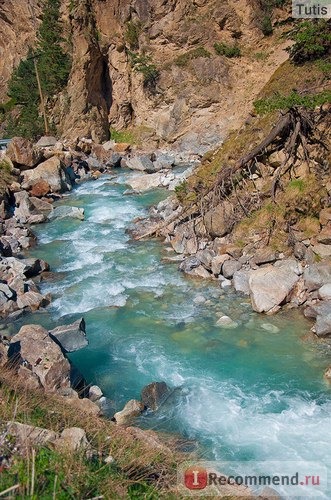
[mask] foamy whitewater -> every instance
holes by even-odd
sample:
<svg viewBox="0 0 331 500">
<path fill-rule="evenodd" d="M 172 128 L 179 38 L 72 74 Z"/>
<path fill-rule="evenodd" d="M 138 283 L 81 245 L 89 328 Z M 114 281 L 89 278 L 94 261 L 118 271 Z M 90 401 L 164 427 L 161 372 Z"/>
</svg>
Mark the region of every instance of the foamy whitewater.
<svg viewBox="0 0 331 500">
<path fill-rule="evenodd" d="M 135 217 L 144 215 L 150 205 L 164 199 L 167 194 L 160 189 L 143 195 L 124 196 L 126 178 L 130 172 L 117 178 L 103 177 L 97 181 L 84 183 L 60 203 L 85 208 L 85 220 L 59 220 L 36 227 L 40 245 L 31 254 L 45 259 L 58 274 L 52 281 L 42 284 L 43 292 L 51 292 L 53 299 L 48 311 L 25 318 L 49 326 L 71 322 L 84 314 L 90 346 L 70 356 L 87 380 L 100 385 L 108 400 L 107 410 L 110 415 L 123 407 L 127 400 L 139 397 L 141 389 L 150 382 L 163 380 L 175 391 L 157 413 L 143 416 L 139 423 L 144 427 L 171 431 L 198 442 L 203 459 L 245 462 L 245 472 L 254 473 L 254 463 L 260 461 L 263 472 L 272 473 L 272 460 L 280 463 L 295 462 L 315 462 L 321 467 L 331 465 L 331 391 L 322 378 L 323 371 L 330 363 L 330 354 L 327 347 L 303 338 L 312 325 L 298 312 L 293 310 L 270 317 L 258 315 L 251 310 L 248 299 L 220 289 L 217 282 L 194 281 L 179 273 L 176 264 L 163 261 L 163 257 L 171 255 L 159 241 L 131 242 L 125 231 Z M 217 318 L 226 313 L 240 325 L 236 330 L 226 330 L 216 326 Z M 331 486 L 323 492 L 302 488 L 301 498 L 331 498 Z M 280 333 L 270 333 L 261 327 L 265 322 L 277 326 Z M 288 493 L 281 488 L 273 487 L 287 497 Z"/>
</svg>

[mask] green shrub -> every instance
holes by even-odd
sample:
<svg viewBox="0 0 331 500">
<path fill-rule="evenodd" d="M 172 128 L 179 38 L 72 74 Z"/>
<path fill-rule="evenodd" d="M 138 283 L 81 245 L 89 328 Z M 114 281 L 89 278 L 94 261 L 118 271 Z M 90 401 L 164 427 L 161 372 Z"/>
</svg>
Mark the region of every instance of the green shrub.
<svg viewBox="0 0 331 500">
<path fill-rule="evenodd" d="M 298 64 L 306 62 L 306 61 L 319 59 L 331 53 L 331 25 L 329 21 L 325 19 L 319 19 L 312 21 L 305 21 L 299 24 L 297 28 L 290 33 L 290 37 L 295 41 L 294 45 L 287 49 L 293 62 Z"/>
<path fill-rule="evenodd" d="M 262 115 L 266 114 L 275 110 L 286 110 L 294 106 L 304 106 L 308 108 L 314 108 L 323 104 L 327 102 L 331 102 L 331 91 L 328 90 L 323 92 L 315 94 L 306 95 L 302 95 L 297 92 L 293 91 L 290 95 L 286 96 L 277 93 L 272 96 L 273 97 L 261 99 L 254 102 L 254 107 L 257 113 Z"/>
<path fill-rule="evenodd" d="M 126 25 L 125 40 L 131 50 L 137 50 L 139 47 L 139 37 L 141 32 L 142 26 L 141 22 L 139 21 L 130 21 L 126 23 Z"/>
<path fill-rule="evenodd" d="M 220 43 L 216 42 L 214 45 L 215 52 L 219 55 L 223 55 L 226 57 L 230 58 L 239 57 L 241 56 L 241 52 L 240 48 L 236 45 L 232 45 L 232 46 L 226 44 L 222 42 Z"/>
<path fill-rule="evenodd" d="M 204 47 L 200 46 L 185 53 L 177 57 L 174 62 L 178 66 L 183 67 L 187 65 L 191 60 L 201 57 L 206 58 L 210 58 L 211 56 L 210 52 L 205 49 Z"/>
<path fill-rule="evenodd" d="M 273 31 L 272 21 L 270 16 L 268 15 L 267 15 L 263 17 L 261 23 L 261 29 L 262 33 L 266 36 L 268 36 L 272 35 Z"/>
<path fill-rule="evenodd" d="M 153 64 L 150 56 L 146 55 L 141 55 L 129 52 L 132 67 L 136 71 L 142 73 L 143 77 L 143 84 L 145 89 L 147 89 L 153 93 L 155 92 L 156 84 L 159 77 L 159 71 L 157 67 Z"/>
</svg>

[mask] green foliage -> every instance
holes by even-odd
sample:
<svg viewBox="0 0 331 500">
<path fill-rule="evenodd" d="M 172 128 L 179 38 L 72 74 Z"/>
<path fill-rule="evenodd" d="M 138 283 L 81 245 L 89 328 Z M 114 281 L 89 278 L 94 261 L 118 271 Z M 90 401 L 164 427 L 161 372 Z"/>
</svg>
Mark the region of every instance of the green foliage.
<svg viewBox="0 0 331 500">
<path fill-rule="evenodd" d="M 268 53 L 264 52 L 258 52 L 256 53 L 255 53 L 253 57 L 258 61 L 265 61 L 267 60 L 269 56 Z"/>
<path fill-rule="evenodd" d="M 240 48 L 236 45 L 228 45 L 222 42 L 220 43 L 216 42 L 214 45 L 215 52 L 219 55 L 224 55 L 225 57 L 232 58 L 239 57 L 241 56 L 241 52 Z"/>
<path fill-rule="evenodd" d="M 261 30 L 264 35 L 268 36 L 272 35 L 273 31 L 272 18 L 274 9 L 282 7 L 286 4 L 288 4 L 291 2 L 288 0 L 258 0 L 259 11 L 258 18 L 258 26 Z"/>
<path fill-rule="evenodd" d="M 10 174 L 11 172 L 11 166 L 9 162 L 4 159 L 0 160 L 0 172 L 2 173 L 4 172 Z"/>
<path fill-rule="evenodd" d="M 186 180 L 183 181 L 175 187 L 175 192 L 177 197 L 179 201 L 181 201 L 185 198 L 188 193 L 189 186 Z"/>
<path fill-rule="evenodd" d="M 125 40 L 131 50 L 135 50 L 139 49 L 139 37 L 142 29 L 142 25 L 140 21 L 130 21 L 126 23 L 126 25 Z"/>
<path fill-rule="evenodd" d="M 291 60 L 295 63 L 299 64 L 307 61 L 319 59 L 331 53 L 331 23 L 325 19 L 317 19 L 319 20 L 305 21 L 299 24 L 297 28 L 290 33 L 290 37 L 295 41 L 294 45 L 288 49 Z"/>
<path fill-rule="evenodd" d="M 266 15 L 262 18 L 261 23 L 261 29 L 262 33 L 266 36 L 268 36 L 272 35 L 273 31 L 272 21 L 270 16 L 268 15 Z"/>
<path fill-rule="evenodd" d="M 331 76 L 331 60 L 326 60 L 320 59 L 316 61 L 316 65 L 319 70 L 328 78 L 330 78 Z"/>
<path fill-rule="evenodd" d="M 286 110 L 294 106 L 304 106 L 308 108 L 313 108 L 321 105 L 327 102 L 331 102 L 331 91 L 328 90 L 323 92 L 315 94 L 302 95 L 294 91 L 289 95 L 285 96 L 278 93 L 275 94 L 269 98 L 260 99 L 254 102 L 254 107 L 257 113 L 262 115 L 266 114 L 275 110 Z"/>
<path fill-rule="evenodd" d="M 141 55 L 131 52 L 129 52 L 132 67 L 136 71 L 142 73 L 143 77 L 143 84 L 145 89 L 147 89 L 153 93 L 155 92 L 156 84 L 159 77 L 159 71 L 156 66 L 152 62 L 151 56 L 145 55 Z"/>
<path fill-rule="evenodd" d="M 211 56 L 210 52 L 207 51 L 204 47 L 200 46 L 187 52 L 186 53 L 179 56 L 174 61 L 177 66 L 183 67 L 187 65 L 191 60 L 201 57 L 206 58 L 210 58 Z"/>
<path fill-rule="evenodd" d="M 62 45 L 64 41 L 62 37 L 62 28 L 60 20 L 60 0 L 45 0 L 41 25 L 37 34 L 37 46 L 35 50 L 29 49 L 27 58 L 21 61 L 19 65 L 13 72 L 9 85 L 8 95 L 13 103 L 19 106 L 20 113 L 17 118 L 10 117 L 7 123 L 6 134 L 10 137 L 17 135 L 30 138 L 34 138 L 44 133 L 43 122 L 39 115 L 39 105 L 40 101 L 35 66 L 36 61 L 42 89 L 45 99 L 50 98 L 64 88 L 68 80 L 71 64 L 69 56 L 64 52 Z"/>
<path fill-rule="evenodd" d="M 123 143 L 134 144 L 135 140 L 134 136 L 132 132 L 127 130 L 122 130 L 118 131 L 115 129 L 111 128 L 110 131 L 110 137 L 117 143 Z"/>
<path fill-rule="evenodd" d="M 44 6 L 42 20 L 38 33 L 38 46 L 37 48 L 40 53 L 40 57 L 38 58 L 38 62 L 43 90 L 45 91 L 46 95 L 50 96 L 62 90 L 67 83 L 71 66 L 71 62 L 69 57 L 63 50 L 62 45 L 64 41 L 62 34 L 62 26 L 60 20 L 60 14 L 61 0 L 46 0 Z"/>
</svg>

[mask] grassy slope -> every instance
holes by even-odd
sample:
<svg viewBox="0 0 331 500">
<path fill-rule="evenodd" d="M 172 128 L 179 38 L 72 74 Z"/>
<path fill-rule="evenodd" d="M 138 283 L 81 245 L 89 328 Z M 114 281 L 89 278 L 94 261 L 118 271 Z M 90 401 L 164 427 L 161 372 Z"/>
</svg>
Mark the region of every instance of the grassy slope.
<svg viewBox="0 0 331 500">
<path fill-rule="evenodd" d="M 56 452 L 50 448 L 43 448 L 36 451 L 34 497 L 30 497 L 31 489 L 31 455 L 23 459 L 17 455 L 11 467 L 0 474 L 0 492 L 17 484 L 21 485 L 15 492 L 15 498 L 52 498 L 55 490 L 57 499 L 78 498 L 91 498 L 101 495 L 105 498 L 158 498 L 165 495 L 169 498 L 175 498 L 169 489 L 176 484 L 176 464 L 184 459 L 180 454 L 166 449 L 151 448 L 148 443 L 138 439 L 122 428 L 105 419 L 88 416 L 75 410 L 55 395 L 47 395 L 41 391 L 30 391 L 18 386 L 10 373 L 2 373 L 0 377 L 0 422 L 4 423 L 11 420 L 45 428 L 58 432 L 69 427 L 80 427 L 84 429 L 90 442 L 98 454 L 92 459 L 87 460 L 83 453 L 67 455 Z M 2 440 L 0 431 L 0 455 L 6 455 L 8 451 Z M 102 458 L 110 455 L 116 460 L 110 465 L 105 464 Z"/>
</svg>

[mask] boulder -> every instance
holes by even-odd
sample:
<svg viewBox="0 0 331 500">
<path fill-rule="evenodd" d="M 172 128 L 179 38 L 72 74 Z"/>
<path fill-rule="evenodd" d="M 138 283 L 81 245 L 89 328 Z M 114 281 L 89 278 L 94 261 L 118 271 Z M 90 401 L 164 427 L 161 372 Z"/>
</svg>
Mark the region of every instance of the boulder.
<svg viewBox="0 0 331 500">
<path fill-rule="evenodd" d="M 232 320 L 229 316 L 225 315 L 222 315 L 216 323 L 216 325 L 222 328 L 229 329 L 234 329 L 238 327 L 238 323 Z"/>
<path fill-rule="evenodd" d="M 141 400 L 144 406 L 149 409 L 156 411 L 169 395 L 171 391 L 165 382 L 154 382 L 144 387 L 141 393 Z"/>
<path fill-rule="evenodd" d="M 318 291 L 318 295 L 321 300 L 330 300 L 331 302 L 331 281 L 330 283 L 323 285 Z"/>
<path fill-rule="evenodd" d="M 42 327 L 38 325 L 24 325 L 15 336 L 11 339 L 8 352 L 8 358 L 18 372 L 18 376 L 30 387 L 42 387 L 48 391 L 54 391 L 60 388 L 66 387 L 70 387 L 70 366 L 69 362 L 64 356 L 59 346 L 52 340 L 47 331 Z"/>
<path fill-rule="evenodd" d="M 57 342 L 65 352 L 73 352 L 78 350 L 88 345 L 88 341 L 86 337 L 86 327 L 85 322 L 83 317 L 72 324 L 68 325 L 60 326 L 48 332 L 53 340 Z"/>
<path fill-rule="evenodd" d="M 229 260 L 230 258 L 231 257 L 227 254 L 222 254 L 224 255 L 219 255 L 215 256 L 212 260 L 211 267 L 211 269 L 214 275 L 217 276 L 222 273 L 222 267 L 225 261 Z"/>
<path fill-rule="evenodd" d="M 47 181 L 45 180 L 40 180 L 35 182 L 32 186 L 30 190 L 30 195 L 34 197 L 41 197 L 45 196 L 51 192 L 51 187 Z"/>
<path fill-rule="evenodd" d="M 51 136 L 42 136 L 38 141 L 36 144 L 36 147 L 41 148 L 48 147 L 52 147 L 56 145 L 57 144 L 57 140 L 55 137 Z"/>
<path fill-rule="evenodd" d="M 320 211 L 319 218 L 320 223 L 322 226 L 326 226 L 330 221 L 331 223 L 331 207 L 330 207 L 323 209 Z"/>
<path fill-rule="evenodd" d="M 127 182 L 134 190 L 138 192 L 142 192 L 159 187 L 160 188 L 162 175 L 159 173 L 149 174 L 151 175 L 143 174 L 137 175 L 129 178 Z"/>
<path fill-rule="evenodd" d="M 151 160 L 150 156 L 146 155 L 140 155 L 138 156 L 134 156 L 126 160 L 127 166 L 128 168 L 132 170 L 136 170 L 149 173 L 155 173 L 157 170 Z"/>
<path fill-rule="evenodd" d="M 215 253 L 214 251 L 209 249 L 204 249 L 206 250 L 199 250 L 196 255 L 196 256 L 200 261 L 203 266 L 208 270 L 211 271 L 212 269 L 212 263 L 214 256 L 215 258 Z"/>
<path fill-rule="evenodd" d="M 235 272 L 240 270 L 242 266 L 238 261 L 233 259 L 229 259 L 224 262 L 222 268 L 222 273 L 225 278 L 230 279 L 232 278 Z"/>
<path fill-rule="evenodd" d="M 85 431 L 81 428 L 75 427 L 70 428 L 65 428 L 62 432 L 59 438 L 58 438 L 52 443 L 56 451 L 63 452 L 69 452 L 74 453 L 91 447 L 87 439 Z"/>
<path fill-rule="evenodd" d="M 32 143 L 28 140 L 21 137 L 14 137 L 10 142 L 8 146 L 6 154 L 17 168 L 21 170 L 27 170 L 33 168 L 37 165 L 40 160 L 42 156 L 41 152 L 35 150 Z"/>
<path fill-rule="evenodd" d="M 134 400 L 130 400 L 120 412 L 115 413 L 113 418 L 118 425 L 128 425 L 137 417 L 144 411 L 144 404 L 140 401 Z"/>
<path fill-rule="evenodd" d="M 326 263 L 316 263 L 318 264 L 313 264 L 306 268 L 303 275 L 306 286 L 309 292 L 316 290 L 320 288 L 326 284 L 331 283 L 331 265 Z"/>
<path fill-rule="evenodd" d="M 261 326 L 262 329 L 271 333 L 277 333 L 279 332 L 279 328 L 276 326 L 270 323 L 265 323 L 261 324 Z"/>
<path fill-rule="evenodd" d="M 233 207 L 231 203 L 226 201 L 207 212 L 204 218 L 204 222 L 207 232 L 213 237 L 222 237 L 229 233 L 232 228 L 234 223 L 232 218 L 233 212 Z"/>
<path fill-rule="evenodd" d="M 318 242 L 323 244 L 326 245 L 331 245 L 331 225 L 327 225 L 329 226 L 325 226 L 316 238 Z"/>
<path fill-rule="evenodd" d="M 49 185 L 53 193 L 54 192 L 63 192 L 71 189 L 72 185 L 70 180 L 64 168 L 61 163 L 60 159 L 56 156 L 52 156 L 52 157 L 42 163 L 32 170 L 26 170 L 23 174 L 23 181 L 22 185 L 23 189 L 30 189 L 38 182 L 42 180 L 46 181 Z"/>
<path fill-rule="evenodd" d="M 23 275 L 27 278 L 35 277 L 42 272 L 49 270 L 49 266 L 46 262 L 41 259 L 27 258 L 29 259 L 18 259 L 14 257 L 7 257 L 0 260 L 0 274 L 5 280 L 10 279 L 18 275 Z"/>
<path fill-rule="evenodd" d="M 201 264 L 200 260 L 197 257 L 193 256 L 191 257 L 189 257 L 183 260 L 179 266 L 179 270 L 182 272 L 186 273 L 190 273 L 193 269 L 199 267 Z"/>
<path fill-rule="evenodd" d="M 278 268 L 268 264 L 267 266 L 251 271 L 249 279 L 249 287 L 251 300 L 253 309 L 258 312 L 270 312 L 274 307 L 278 306 L 284 302 L 299 279 L 299 276 L 292 270 L 290 266 L 285 266 Z"/>
<path fill-rule="evenodd" d="M 246 294 L 244 295 L 249 295 L 250 291 L 249 285 L 249 281 L 250 271 L 242 270 L 237 270 L 233 275 L 233 285 L 236 291 L 239 292 Z"/>
<path fill-rule="evenodd" d="M 59 206 L 52 210 L 52 211 L 48 216 L 48 220 L 60 219 L 67 218 L 72 218 L 80 220 L 84 220 L 84 210 L 85 209 L 71 206 L 66 206 L 62 205 L 64 206 Z"/>
<path fill-rule="evenodd" d="M 212 278 L 212 274 L 208 272 L 206 268 L 204 266 L 200 265 L 199 266 L 193 269 L 186 274 L 189 274 L 190 276 L 194 276 L 205 279 L 209 279 Z"/>
<path fill-rule="evenodd" d="M 93 402 L 96 402 L 100 400 L 103 396 L 102 390 L 96 385 L 94 385 L 89 388 L 88 398 Z"/>
<path fill-rule="evenodd" d="M 80 412 L 85 416 L 88 415 L 93 416 L 91 417 L 100 415 L 101 411 L 99 406 L 87 398 L 82 398 L 82 399 L 75 397 L 69 397 L 64 400 L 69 404 L 70 408 L 73 408 Z"/>
<path fill-rule="evenodd" d="M 255 256 L 254 254 L 253 261 L 258 265 L 260 265 L 268 263 L 272 263 L 276 261 L 277 257 L 275 252 L 269 248 L 264 248 L 256 251 Z"/>
<path fill-rule="evenodd" d="M 31 196 L 30 198 L 30 202 L 31 202 L 35 210 L 36 211 L 43 214 L 43 213 L 48 214 L 53 210 L 53 208 L 52 204 L 47 201 L 40 199 L 36 197 Z"/>
<path fill-rule="evenodd" d="M 6 426 L 6 434 L 15 437 L 16 444 L 21 450 L 26 450 L 31 447 L 35 447 L 46 446 L 54 443 L 58 436 L 54 431 L 47 429 L 21 423 L 14 421 L 9 421 Z"/>
<path fill-rule="evenodd" d="M 314 307 L 316 314 L 316 323 L 314 327 L 314 332 L 315 330 L 316 335 L 321 336 L 321 337 L 331 335 L 331 300 L 327 300 L 329 301 L 324 301 Z"/>
<path fill-rule="evenodd" d="M 331 365 L 325 370 L 324 374 L 324 378 L 331 383 Z"/>
<path fill-rule="evenodd" d="M 331 257 L 331 246 L 330 244 L 316 243 L 311 247 L 315 255 L 316 255 L 320 258 L 324 258 Z"/>
<path fill-rule="evenodd" d="M 105 151 L 109 151 L 113 149 L 115 145 L 116 144 L 114 140 L 110 140 L 102 144 L 102 148 L 103 147 Z"/>
<path fill-rule="evenodd" d="M 198 248 L 198 244 L 196 236 L 194 232 L 194 228 L 192 223 L 188 222 L 179 225 L 175 228 L 174 235 L 170 240 L 170 243 L 176 253 L 193 254 L 197 252 Z"/>
</svg>

